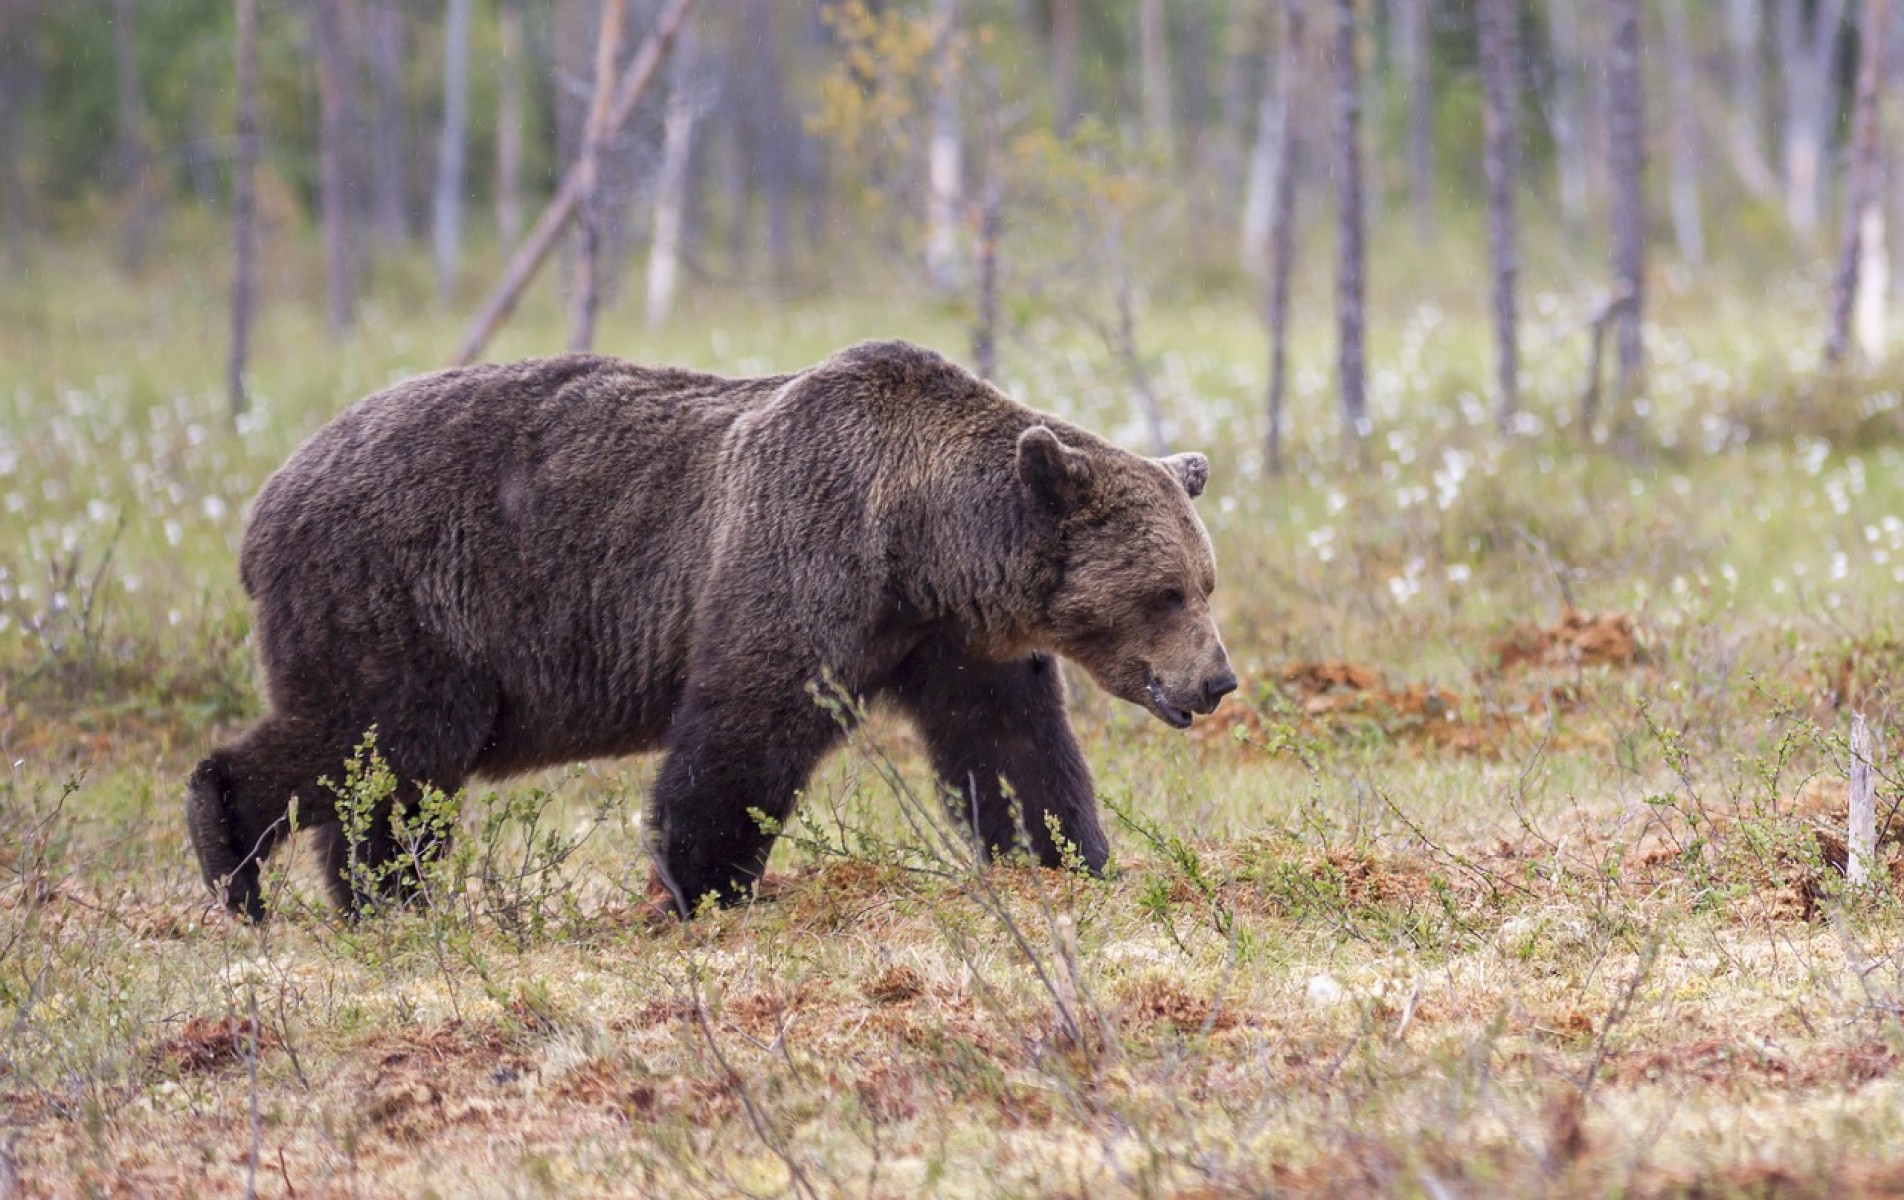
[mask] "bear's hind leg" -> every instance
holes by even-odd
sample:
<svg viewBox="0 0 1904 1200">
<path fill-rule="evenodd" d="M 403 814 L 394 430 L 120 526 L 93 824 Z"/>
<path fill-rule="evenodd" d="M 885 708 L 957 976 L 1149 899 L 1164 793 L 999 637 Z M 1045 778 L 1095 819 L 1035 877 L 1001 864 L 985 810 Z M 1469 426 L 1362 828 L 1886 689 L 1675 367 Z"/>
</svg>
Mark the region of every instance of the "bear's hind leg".
<svg viewBox="0 0 1904 1200">
<path fill-rule="evenodd" d="M 187 827 L 205 879 L 231 911 L 257 922 L 266 916 L 260 884 L 260 867 L 290 830 L 292 799 L 299 799 L 297 822 L 313 828 L 334 819 L 328 796 L 317 782 L 321 775 L 339 776 L 351 742 L 334 727 L 274 712 L 232 744 L 216 751 L 198 765 L 188 784 Z"/>
<path fill-rule="evenodd" d="M 930 642 L 907 659 L 895 673 L 888 688 L 925 739 L 934 770 L 951 795 L 950 805 L 973 832 L 982 854 L 999 854 L 1020 844 L 1019 819 L 1032 856 L 1044 866 L 1062 866 L 1068 848 L 1091 873 L 1101 873 L 1108 860 L 1108 845 L 1100 824 L 1091 773 L 1065 714 L 1063 684 L 1057 661 L 1041 653 L 1003 663 L 975 659 Z"/>
</svg>

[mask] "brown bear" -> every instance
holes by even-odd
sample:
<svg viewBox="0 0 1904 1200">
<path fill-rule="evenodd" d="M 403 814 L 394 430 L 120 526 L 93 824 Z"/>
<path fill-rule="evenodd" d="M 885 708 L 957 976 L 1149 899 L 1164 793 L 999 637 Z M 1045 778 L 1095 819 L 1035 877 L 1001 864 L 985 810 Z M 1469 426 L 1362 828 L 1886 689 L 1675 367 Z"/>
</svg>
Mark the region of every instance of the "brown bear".
<svg viewBox="0 0 1904 1200">
<path fill-rule="evenodd" d="M 784 821 L 817 761 L 843 737 L 837 715 L 816 702 L 811 686 L 827 675 L 856 697 L 893 703 L 916 724 L 952 803 L 986 852 L 1014 848 L 1023 832 L 1037 861 L 1056 866 L 1069 850 L 1094 873 L 1108 858 L 1089 771 L 1067 721 L 1056 653 L 1079 663 L 1105 690 L 1183 728 L 1237 685 L 1208 603 L 1216 578 L 1210 541 L 1191 505 L 1208 477 L 1203 455 L 1143 458 L 1022 405 L 933 352 L 897 341 L 857 345 L 799 373 L 742 380 L 585 354 L 448 371 L 402 383 L 358 402 L 303 444 L 258 495 L 240 553 L 271 709 L 261 722 L 199 764 L 189 783 L 187 825 L 207 881 L 237 913 L 263 918 L 258 866 L 285 834 L 290 803 L 320 841 L 328 885 L 338 904 L 359 907 L 348 863 L 385 863 L 397 854 L 384 812 L 353 846 L 319 778 L 336 778 L 370 727 L 400 786 L 392 804 L 414 807 L 423 786 L 441 789 L 577 760 L 665 748 L 651 806 L 656 864 L 684 916 L 709 892 L 726 902 L 749 894 L 773 843 L 753 811 Z"/>
</svg>

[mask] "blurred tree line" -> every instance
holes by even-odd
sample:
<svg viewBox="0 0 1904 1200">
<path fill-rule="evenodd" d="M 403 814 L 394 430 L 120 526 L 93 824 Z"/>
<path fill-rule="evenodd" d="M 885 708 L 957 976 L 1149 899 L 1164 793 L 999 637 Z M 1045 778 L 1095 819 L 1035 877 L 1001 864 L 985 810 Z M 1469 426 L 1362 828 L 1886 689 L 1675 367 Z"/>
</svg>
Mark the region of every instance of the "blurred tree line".
<svg viewBox="0 0 1904 1200">
<path fill-rule="evenodd" d="M 1039 224 L 1017 253 L 1045 264 L 1013 284 L 1077 313 L 1142 385 L 1135 316 L 1143 275 L 1177 263 L 1261 281 L 1273 326 L 1287 307 L 1287 261 L 1304 243 L 1289 227 L 1310 210 L 1335 225 L 1338 275 L 1345 421 L 1357 423 L 1363 225 L 1402 222 L 1425 244 L 1485 213 L 1503 422 L 1513 420 L 1519 226 L 1533 223 L 1608 247 L 1606 322 L 1616 327 L 1622 391 L 1636 387 L 1645 247 L 1652 240 L 1695 269 L 1718 247 L 1774 243 L 1823 260 L 1839 228 L 1834 358 L 1854 318 L 1863 354 L 1880 354 L 1895 220 L 1904 218 L 1904 174 L 1888 174 L 1881 97 L 1904 62 L 1904 25 L 1872 0 L 703 0 L 644 101 L 587 156 L 590 102 L 641 54 L 664 0 L 0 0 L 0 236 L 18 265 L 38 238 L 112 235 L 135 271 L 175 213 L 231 206 L 237 155 L 237 10 L 254 9 L 258 162 L 250 198 L 266 231 L 323 226 L 333 322 L 344 327 L 380 250 L 432 246 L 441 298 L 465 298 L 470 247 L 513 247 L 574 165 L 590 159 L 582 224 L 609 298 L 626 287 L 625 266 L 645 263 L 648 319 L 664 321 L 681 280 L 783 279 L 856 248 L 914 261 L 931 288 L 972 303 L 981 365 L 997 332 L 1000 234 Z M 612 52 L 599 55 L 607 6 L 623 7 Z"/>
</svg>

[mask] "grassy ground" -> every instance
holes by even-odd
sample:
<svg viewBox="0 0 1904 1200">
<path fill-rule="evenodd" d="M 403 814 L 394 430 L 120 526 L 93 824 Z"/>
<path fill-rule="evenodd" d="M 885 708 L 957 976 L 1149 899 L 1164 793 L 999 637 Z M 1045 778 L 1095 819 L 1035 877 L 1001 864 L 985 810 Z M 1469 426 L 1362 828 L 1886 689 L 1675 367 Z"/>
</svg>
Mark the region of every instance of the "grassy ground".
<svg viewBox="0 0 1904 1200">
<path fill-rule="evenodd" d="M 0 286 L 0 1109 L 0 1194 L 389 1194 L 1340 1195 L 1904 1193 L 1904 970 L 1893 844 L 1867 893 L 1842 889 L 1845 730 L 1853 708 L 1896 730 L 1904 524 L 1898 378 L 1816 379 L 1807 355 L 1817 290 L 1800 278 L 1661 297 L 1645 427 L 1594 441 L 1560 429 L 1581 381 L 1583 295 L 1534 295 L 1527 334 L 1532 422 L 1503 442 L 1476 393 L 1486 362 L 1475 306 L 1394 302 L 1375 321 L 1375 439 L 1359 468 L 1337 458 L 1323 330 L 1298 339 L 1294 470 L 1272 480 L 1260 468 L 1261 335 L 1235 293 L 1160 293 L 1143 329 L 1178 442 L 1216 461 L 1203 509 L 1219 547 L 1221 617 L 1246 688 L 1187 736 L 1078 685 L 1077 720 L 1111 818 L 1117 873 L 1095 882 L 1014 867 L 974 872 L 933 815 L 909 732 L 877 715 L 816 781 L 757 905 L 682 925 L 650 918 L 640 816 L 652 762 L 604 762 L 465 797 L 459 855 L 435 878 L 435 906 L 346 926 L 322 910 L 307 862 L 273 880 L 282 918 L 260 931 L 210 909 L 183 839 L 182 780 L 200 754 L 257 709 L 234 558 L 247 498 L 295 443 L 359 393 L 438 363 L 456 328 L 396 269 L 352 336 L 333 341 L 295 296 L 312 285 L 308 258 L 282 261 L 256 365 L 257 408 L 232 430 L 218 392 L 223 346 L 218 286 L 185 256 L 132 284 L 88 251 L 45 250 L 30 277 Z M 960 350 L 958 314 L 880 295 L 786 297 L 730 287 L 657 337 L 612 313 L 605 348 L 739 373 L 800 366 L 857 337 L 902 335 Z M 1004 383 L 1020 397 L 1141 445 L 1124 384 L 1091 343 L 1035 321 L 1006 347 Z M 557 345 L 561 317 L 545 299 L 495 349 L 504 357 Z"/>
</svg>

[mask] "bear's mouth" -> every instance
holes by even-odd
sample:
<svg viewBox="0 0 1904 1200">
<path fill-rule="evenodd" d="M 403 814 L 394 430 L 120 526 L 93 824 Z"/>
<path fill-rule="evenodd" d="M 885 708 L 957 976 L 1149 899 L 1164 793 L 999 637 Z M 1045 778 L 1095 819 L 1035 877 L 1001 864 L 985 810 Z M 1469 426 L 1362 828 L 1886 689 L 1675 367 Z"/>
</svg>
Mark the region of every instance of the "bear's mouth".
<svg viewBox="0 0 1904 1200">
<path fill-rule="evenodd" d="M 1193 715 L 1190 711 L 1171 704 L 1166 700 L 1160 681 L 1153 675 L 1147 679 L 1146 693 L 1151 709 L 1158 717 L 1173 727 L 1179 729 L 1187 728 L 1192 724 Z"/>
</svg>

